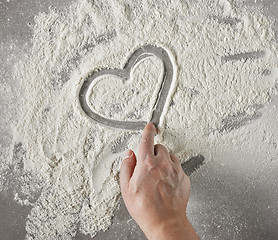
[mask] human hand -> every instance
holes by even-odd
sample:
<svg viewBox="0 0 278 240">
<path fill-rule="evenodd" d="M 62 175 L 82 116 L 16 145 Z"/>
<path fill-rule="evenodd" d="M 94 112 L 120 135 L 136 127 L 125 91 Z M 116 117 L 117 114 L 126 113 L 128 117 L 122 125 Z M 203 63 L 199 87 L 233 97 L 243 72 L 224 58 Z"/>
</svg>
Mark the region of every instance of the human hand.
<svg viewBox="0 0 278 240">
<path fill-rule="evenodd" d="M 138 156 L 136 157 L 133 151 L 129 150 L 126 152 L 127 157 L 123 160 L 120 173 L 120 182 L 123 199 L 129 212 L 145 234 L 150 240 L 159 239 L 161 240 L 166 239 L 199 239 L 193 228 L 187 219 L 186 214 L 186 209 L 190 191 L 190 182 L 189 178 L 183 171 L 180 162 L 175 156 L 171 155 L 163 145 L 158 144 L 154 145 L 154 138 L 156 131 L 155 127 L 152 123 L 148 123 L 145 128 L 139 146 Z"/>
</svg>

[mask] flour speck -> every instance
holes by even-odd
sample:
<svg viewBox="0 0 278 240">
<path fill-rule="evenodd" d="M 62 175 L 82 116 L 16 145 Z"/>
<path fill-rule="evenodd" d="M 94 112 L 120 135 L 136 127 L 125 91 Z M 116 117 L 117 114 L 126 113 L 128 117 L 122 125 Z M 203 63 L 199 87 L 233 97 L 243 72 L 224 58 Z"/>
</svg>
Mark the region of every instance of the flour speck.
<svg viewBox="0 0 278 240">
<path fill-rule="evenodd" d="M 230 144 L 239 145 L 247 138 L 239 133 L 243 126 L 259 117 L 260 106 L 271 99 L 271 95 L 277 94 L 277 46 L 272 29 L 272 21 L 262 14 L 235 7 L 231 1 L 224 0 L 206 1 L 164 1 L 144 0 L 140 1 L 112 0 L 99 1 L 79 0 L 62 13 L 52 9 L 49 13 L 40 13 L 35 18 L 31 51 L 28 58 L 18 62 L 15 68 L 15 75 L 22 83 L 21 88 L 26 92 L 22 102 L 21 117 L 14 131 L 14 143 L 19 145 L 23 156 L 21 160 L 24 170 L 33 173 L 24 180 L 32 185 L 34 176 L 38 176 L 34 190 L 41 186 L 41 194 L 35 202 L 31 197 L 33 190 L 29 187 L 28 193 L 21 198 L 20 194 L 14 195 L 17 202 L 33 206 L 26 223 L 27 239 L 72 239 L 77 231 L 94 236 L 97 232 L 108 228 L 120 195 L 118 175 L 124 149 L 136 147 L 141 134 L 107 128 L 92 121 L 83 114 L 78 102 L 78 91 L 84 80 L 95 70 L 105 68 L 122 68 L 131 54 L 140 47 L 147 44 L 163 47 L 173 55 L 177 72 L 175 77 L 176 87 L 162 120 L 158 140 L 185 161 L 192 156 L 200 154 L 204 156 L 206 161 L 210 161 L 215 153 Z M 154 57 L 142 61 L 133 71 L 133 76 L 126 85 L 118 79 L 107 77 L 96 84 L 90 95 L 91 107 L 108 118 L 120 120 L 145 120 L 149 117 L 153 94 L 162 78 L 163 66 L 160 60 Z M 272 135 L 264 133 L 264 141 L 278 148 Z"/>
</svg>

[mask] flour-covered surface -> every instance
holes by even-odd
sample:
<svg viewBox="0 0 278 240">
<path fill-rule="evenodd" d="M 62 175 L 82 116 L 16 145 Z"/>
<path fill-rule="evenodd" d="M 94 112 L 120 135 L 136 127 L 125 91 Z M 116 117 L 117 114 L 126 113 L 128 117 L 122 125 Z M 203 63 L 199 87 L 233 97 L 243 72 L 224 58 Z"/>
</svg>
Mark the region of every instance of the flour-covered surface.
<svg viewBox="0 0 278 240">
<path fill-rule="evenodd" d="M 121 0 L 89 1 L 81 0 L 68 7 L 68 2 L 54 2 L 59 9 L 45 9 L 49 4 L 37 2 L 33 5 L 11 1 L 2 2 L 1 48 L 2 76 L 0 88 L 1 94 L 1 145 L 0 188 L 1 192 L 0 239 L 30 239 L 89 239 L 95 235 L 94 239 L 144 239 L 143 235 L 126 211 L 123 205 L 116 211 L 119 199 L 118 172 L 124 150 L 128 147 L 136 148 L 140 134 L 106 128 L 85 117 L 78 104 L 78 91 L 84 79 L 93 71 L 103 68 L 122 68 L 133 51 L 142 45 L 149 44 L 163 47 L 174 57 L 176 89 L 171 96 L 171 101 L 161 122 L 157 141 L 164 144 L 183 161 L 200 154 L 205 157 L 205 164 L 191 175 L 192 190 L 188 211 L 189 216 L 201 239 L 274 239 L 278 236 L 277 178 L 278 174 L 277 95 L 277 46 L 273 20 L 267 17 L 278 8 L 275 1 L 257 1 L 269 8 L 254 8 L 255 2 L 247 1 L 248 9 L 244 9 L 240 2 L 222 0 L 208 1 L 125 1 Z M 108 117 L 119 120 L 146 120 L 152 105 L 151 100 L 161 79 L 163 67 L 157 58 L 144 59 L 134 70 L 132 77 L 126 86 L 119 79 L 111 78 L 101 79 L 93 89 L 90 100 L 93 109 Z M 115 214 L 112 226 L 111 217 Z"/>
<path fill-rule="evenodd" d="M 111 118 L 123 121 L 131 121 L 141 120 L 148 121 L 151 109 L 155 102 L 155 99 L 159 90 L 164 71 L 163 62 L 154 56 L 140 62 L 131 70 L 130 77 L 127 81 L 124 81 L 118 77 L 109 75 L 107 76 L 103 76 L 97 79 L 96 83 L 91 86 L 92 89 L 89 96 L 89 102 L 92 109 L 103 116 L 111 119 Z M 140 102 L 137 100 L 140 99 Z"/>
</svg>

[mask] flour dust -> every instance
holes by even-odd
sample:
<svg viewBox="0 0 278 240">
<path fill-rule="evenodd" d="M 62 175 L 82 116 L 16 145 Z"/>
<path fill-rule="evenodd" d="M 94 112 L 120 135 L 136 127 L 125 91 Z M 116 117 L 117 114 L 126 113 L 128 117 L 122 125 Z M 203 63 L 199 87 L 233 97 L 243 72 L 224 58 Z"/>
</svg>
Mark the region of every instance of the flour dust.
<svg viewBox="0 0 278 240">
<path fill-rule="evenodd" d="M 226 0 L 204 1 L 163 1 L 146 0 L 138 1 L 116 0 L 95 1 L 87 0 L 79 0 L 62 12 L 52 9 L 47 13 L 41 13 L 36 16 L 32 42 L 33 46 L 29 53 L 28 61 L 20 61 L 15 68 L 15 77 L 21 81 L 21 88 L 25 90 L 25 95 L 22 101 L 21 117 L 14 131 L 14 142 L 20 149 L 24 170 L 32 175 L 25 180 L 30 184 L 35 186 L 30 195 L 41 186 L 41 193 L 37 200 L 29 201 L 25 195 L 18 195 L 14 198 L 21 204 L 30 203 L 32 207 L 26 223 L 27 239 L 72 239 L 77 231 L 94 236 L 97 232 L 108 228 L 120 195 L 118 175 L 123 153 L 126 148 L 136 148 L 141 134 L 104 127 L 84 116 L 78 102 L 78 91 L 83 82 L 93 71 L 104 68 L 123 68 L 129 56 L 138 48 L 147 44 L 163 47 L 174 57 L 176 71 L 176 88 L 171 98 L 171 103 L 161 121 L 159 134 L 156 140 L 165 145 L 184 162 L 191 157 L 200 154 L 209 162 L 215 154 L 231 144 L 239 145 L 247 139 L 239 132 L 243 125 L 255 119 L 262 104 L 271 100 L 271 96 L 277 94 L 277 46 L 271 20 L 258 12 L 251 12 L 237 6 Z M 163 74 L 163 65 L 159 59 L 153 57 L 144 60 L 132 70 L 132 75 L 128 83 L 123 84 L 121 80 L 107 75 L 95 84 L 89 97 L 91 107 L 106 117 L 119 120 L 145 120 L 149 118 L 153 95 L 156 91 Z M 33 184 L 33 176 L 37 176 L 40 180 Z"/>
</svg>

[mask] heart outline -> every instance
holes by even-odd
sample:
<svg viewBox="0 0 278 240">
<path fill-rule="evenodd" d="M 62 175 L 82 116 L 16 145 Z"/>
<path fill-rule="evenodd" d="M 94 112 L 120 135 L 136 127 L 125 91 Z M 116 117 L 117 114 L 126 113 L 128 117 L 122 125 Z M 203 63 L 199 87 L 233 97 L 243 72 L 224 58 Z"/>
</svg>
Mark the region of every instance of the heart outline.
<svg viewBox="0 0 278 240">
<path fill-rule="evenodd" d="M 99 71 L 95 71 L 88 77 L 84 81 L 79 91 L 79 102 L 80 106 L 85 114 L 90 118 L 99 123 L 110 127 L 115 128 L 127 130 L 134 131 L 142 130 L 148 122 L 144 121 L 121 121 L 104 117 L 92 110 L 89 105 L 86 97 L 91 85 L 95 80 L 101 76 L 108 75 L 113 75 L 119 77 L 125 81 L 129 79 L 131 71 L 135 65 L 147 57 L 155 56 L 163 62 L 164 72 L 162 81 L 154 104 L 152 110 L 150 122 L 154 123 L 155 126 L 158 126 L 168 97 L 170 92 L 170 89 L 173 83 L 174 73 L 174 67 L 169 55 L 165 49 L 161 47 L 157 47 L 152 45 L 145 45 L 136 50 L 129 58 L 123 69 L 103 69 Z"/>
</svg>

